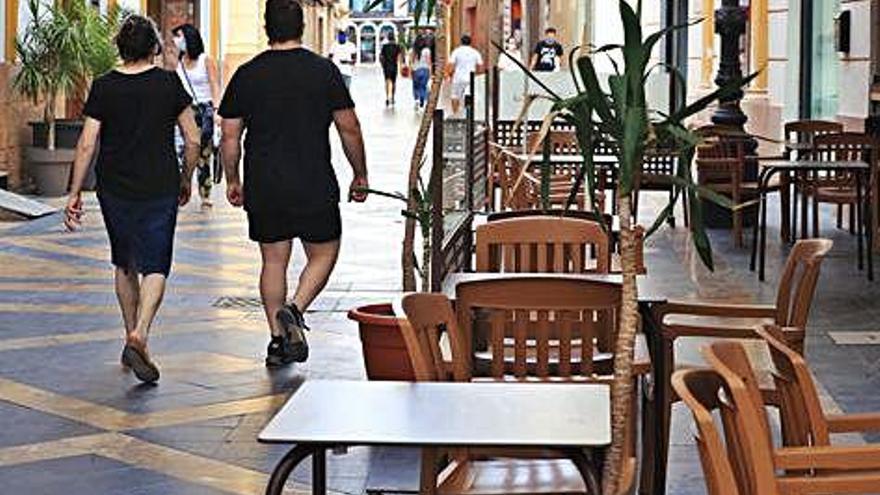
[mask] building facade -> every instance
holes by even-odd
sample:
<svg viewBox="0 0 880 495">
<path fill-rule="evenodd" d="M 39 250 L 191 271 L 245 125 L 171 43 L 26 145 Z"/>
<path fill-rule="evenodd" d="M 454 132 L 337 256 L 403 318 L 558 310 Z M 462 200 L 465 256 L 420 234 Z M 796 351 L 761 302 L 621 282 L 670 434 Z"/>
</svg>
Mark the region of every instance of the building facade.
<svg viewBox="0 0 880 495">
<path fill-rule="evenodd" d="M 346 15 L 339 27 L 346 32 L 347 36 L 357 46 L 357 59 L 359 64 L 373 64 L 378 62 L 382 43 L 392 34 L 397 41 L 406 41 L 409 29 L 413 24 L 413 18 L 411 14 L 411 2 L 395 0 L 385 0 L 370 10 L 366 10 L 372 0 L 346 0 Z"/>
</svg>

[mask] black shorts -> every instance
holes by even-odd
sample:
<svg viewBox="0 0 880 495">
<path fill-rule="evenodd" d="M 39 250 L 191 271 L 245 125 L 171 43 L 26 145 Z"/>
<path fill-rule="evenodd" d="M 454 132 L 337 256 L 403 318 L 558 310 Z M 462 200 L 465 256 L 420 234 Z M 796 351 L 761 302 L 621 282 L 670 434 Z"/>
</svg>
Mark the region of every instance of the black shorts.
<svg viewBox="0 0 880 495">
<path fill-rule="evenodd" d="M 398 71 L 397 65 L 383 65 L 383 70 L 385 80 L 395 81 L 396 82 Z"/>
<path fill-rule="evenodd" d="M 178 210 L 178 198 L 173 196 L 146 200 L 133 200 L 121 198 L 102 191 L 98 197 L 111 246 L 111 259 L 114 266 L 127 270 L 132 270 L 143 275 L 159 273 L 168 276 L 171 267 L 174 235 Z"/>
<path fill-rule="evenodd" d="M 342 228 L 339 208 L 337 204 L 333 204 L 325 209 L 306 213 L 302 212 L 280 210 L 248 211 L 249 235 L 251 240 L 261 243 L 271 243 L 299 238 L 304 242 L 315 243 L 322 243 L 340 239 Z"/>
</svg>

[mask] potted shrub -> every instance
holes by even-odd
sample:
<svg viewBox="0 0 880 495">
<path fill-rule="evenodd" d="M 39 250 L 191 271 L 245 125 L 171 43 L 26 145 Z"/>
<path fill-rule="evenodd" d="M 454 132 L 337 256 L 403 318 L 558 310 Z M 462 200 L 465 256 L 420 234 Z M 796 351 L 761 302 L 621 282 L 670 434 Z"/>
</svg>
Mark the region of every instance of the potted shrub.
<svg viewBox="0 0 880 495">
<path fill-rule="evenodd" d="M 367 376 L 372 380 L 391 380 L 414 381 L 415 377 L 405 343 L 398 324 L 398 317 L 394 312 L 390 303 L 361 306 L 351 310 L 348 314 L 349 318 L 358 322 Z M 415 270 L 419 272 L 423 291 L 430 290 L 429 269 L 431 258 L 431 220 L 432 204 L 430 191 L 433 186 L 429 183 L 427 188 L 420 179 L 411 195 L 416 206 L 415 210 L 403 210 L 402 214 L 419 225 L 423 241 L 422 257 L 420 265 L 413 259 Z M 401 193 L 389 193 L 370 189 L 366 192 L 408 203 L 409 199 Z"/>
<path fill-rule="evenodd" d="M 31 146 L 26 148 L 25 156 L 40 193 L 52 196 L 66 193 L 71 167 L 75 154 L 74 149 L 82 125 L 65 121 L 60 125 L 56 118 L 57 102 L 60 97 L 82 93 L 90 78 L 112 69 L 116 62 L 115 50 L 111 41 L 116 15 L 103 17 L 84 0 L 72 0 L 48 7 L 37 0 L 28 0 L 31 20 L 16 43 L 19 71 L 12 82 L 17 91 L 37 105 L 43 105 L 43 122 L 33 124 L 34 136 Z"/>
</svg>

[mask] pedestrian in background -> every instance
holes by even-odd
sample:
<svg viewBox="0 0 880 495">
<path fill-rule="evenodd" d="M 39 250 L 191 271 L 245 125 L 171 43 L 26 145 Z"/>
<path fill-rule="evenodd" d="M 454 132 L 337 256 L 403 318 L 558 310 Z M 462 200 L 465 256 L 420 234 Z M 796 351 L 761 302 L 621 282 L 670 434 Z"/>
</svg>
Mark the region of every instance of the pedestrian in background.
<svg viewBox="0 0 880 495">
<path fill-rule="evenodd" d="M 522 64 L 521 46 L 515 37 L 511 36 L 507 41 L 505 45 L 505 53 L 500 55 L 497 64 L 499 70 L 509 72 L 521 71 L 521 66 L 515 62 Z"/>
<path fill-rule="evenodd" d="M 99 139 L 100 145 L 97 162 L 97 194 L 110 242 L 112 263 L 115 267 L 115 289 L 125 328 L 125 343 L 120 361 L 143 382 L 156 382 L 160 374 L 148 351 L 148 339 L 152 323 L 164 296 L 166 280 L 170 272 L 178 208 L 190 200 L 193 171 L 199 160 L 199 133 L 191 105 L 192 99 L 174 73 L 156 67 L 152 60 L 162 52 L 158 31 L 152 21 L 137 14 L 125 18 L 115 39 L 122 62 L 120 67 L 94 80 L 84 108 L 85 122 L 77 148 L 70 194 L 65 211 L 65 226 L 72 231 L 80 225 L 83 213 L 81 189 Z M 185 160 L 182 174 L 175 154 L 174 129 L 176 125 L 181 128 L 185 143 Z"/>
<path fill-rule="evenodd" d="M 382 45 L 380 53 L 380 64 L 383 70 L 383 74 L 385 82 L 386 98 L 386 106 L 395 105 L 396 83 L 399 67 L 405 63 L 403 51 L 395 39 L 394 32 L 389 32 L 386 39 L 386 42 Z"/>
<path fill-rule="evenodd" d="M 294 362 L 304 362 L 309 355 L 304 314 L 327 283 L 337 260 L 342 232 L 339 204 L 340 191 L 331 160 L 329 125 L 335 124 L 354 176 L 348 198 L 364 202 L 368 185 L 365 153 L 361 129 L 350 94 L 336 65 L 329 60 L 303 47 L 304 13 L 299 0 L 267 0 L 265 10 L 265 28 L 270 47 L 240 67 L 230 81 L 219 109 L 222 118 L 222 157 L 227 180 L 227 198 L 233 206 L 246 208 L 250 239 L 259 243 L 262 259 L 260 291 L 271 336 L 266 359 L 267 366 L 279 366 Z M 300 238 L 307 258 L 292 299 L 288 300 L 287 272 L 294 238 Z M 245 135 L 244 182 L 240 181 L 239 162 L 242 156 L 241 139 Z"/>
<path fill-rule="evenodd" d="M 340 31 L 337 35 L 336 41 L 330 49 L 329 57 L 337 66 L 342 76 L 346 87 L 350 89 L 352 80 L 354 73 L 354 67 L 356 63 L 357 50 L 354 44 L 349 41 L 346 32 Z"/>
<path fill-rule="evenodd" d="M 548 27 L 545 31 L 545 37 L 537 43 L 533 52 L 531 59 L 531 66 L 533 70 L 543 72 L 551 72 L 559 70 L 561 66 L 561 58 L 564 53 L 563 46 L 556 40 L 557 30 L 553 27 Z"/>
<path fill-rule="evenodd" d="M 472 40 L 470 36 L 466 34 L 460 38 L 461 44 L 450 55 L 446 73 L 451 75 L 452 82 L 451 87 L 451 107 L 453 116 L 458 115 L 461 107 L 461 103 L 470 90 L 470 78 L 472 73 L 480 73 L 484 71 L 482 54 L 471 46 Z"/>
<path fill-rule="evenodd" d="M 215 102 L 219 102 L 221 93 L 218 69 L 215 61 L 205 53 L 204 43 L 198 29 L 190 24 L 184 24 L 172 30 L 173 40 L 179 52 L 176 71 L 185 89 L 192 98 L 195 121 L 201 132 L 201 140 L 200 158 L 197 168 L 197 180 L 202 207 L 211 207 L 212 175 L 212 160 L 215 148 L 215 130 L 221 120 L 215 109 Z M 182 136 L 177 131 L 176 138 L 179 156 L 183 159 L 184 145 Z"/>
<path fill-rule="evenodd" d="M 432 71 L 433 62 L 430 41 L 425 35 L 419 35 L 416 39 L 411 53 L 412 81 L 415 104 L 416 109 L 424 109 L 428 96 L 428 86 Z"/>
</svg>

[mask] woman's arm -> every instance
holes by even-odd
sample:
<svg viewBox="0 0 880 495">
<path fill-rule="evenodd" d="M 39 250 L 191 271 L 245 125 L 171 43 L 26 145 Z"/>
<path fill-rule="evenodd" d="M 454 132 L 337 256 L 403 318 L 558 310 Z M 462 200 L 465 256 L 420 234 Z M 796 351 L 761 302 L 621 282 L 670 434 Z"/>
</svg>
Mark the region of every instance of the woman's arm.
<svg viewBox="0 0 880 495">
<path fill-rule="evenodd" d="M 211 89 L 212 101 L 215 105 L 219 105 L 221 98 L 221 92 L 218 67 L 214 60 L 210 57 L 206 57 L 205 63 L 209 81 L 210 89 Z"/>
</svg>

